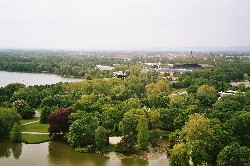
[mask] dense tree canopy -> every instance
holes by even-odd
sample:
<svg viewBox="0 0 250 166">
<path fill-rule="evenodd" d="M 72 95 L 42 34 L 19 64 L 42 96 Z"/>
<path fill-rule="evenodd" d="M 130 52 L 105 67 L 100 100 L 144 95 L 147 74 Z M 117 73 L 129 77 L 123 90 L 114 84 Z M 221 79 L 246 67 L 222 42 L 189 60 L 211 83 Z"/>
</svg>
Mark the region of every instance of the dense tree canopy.
<svg viewBox="0 0 250 166">
<path fill-rule="evenodd" d="M 0 106 L 5 108 L 0 108 L 0 136 L 8 135 L 14 123 L 18 123 L 21 114 L 23 118 L 34 116 L 33 108 L 41 107 L 42 113 L 40 121 L 44 123 L 49 123 L 49 133 L 54 136 L 67 134 L 64 138 L 74 147 L 97 147 L 100 151 L 106 143 L 105 136 L 123 136 L 122 140 L 117 146 L 119 151 L 129 153 L 139 149 L 146 149 L 151 139 L 151 132 L 170 132 L 170 140 L 176 143 L 170 153 L 170 158 L 172 165 L 186 165 L 190 157 L 195 164 L 219 165 L 237 163 L 246 165 L 250 139 L 249 125 L 250 99 L 250 88 L 242 85 L 232 87 L 229 83 L 233 81 L 241 81 L 250 77 L 250 63 L 246 61 L 232 61 L 221 60 L 212 69 L 204 69 L 181 73 L 160 73 L 154 69 L 147 72 L 142 72 L 143 62 L 152 62 L 157 59 L 147 57 L 129 60 L 106 58 L 91 57 L 86 55 L 71 57 L 67 55 L 62 56 L 57 53 L 52 56 L 36 56 L 0 55 L 0 70 L 38 72 L 46 72 L 69 76 L 86 78 L 86 81 L 71 83 L 60 83 L 52 85 L 26 86 L 22 84 L 13 84 L 0 88 Z M 115 66 L 114 71 L 121 71 L 127 74 L 125 79 L 113 78 L 113 71 L 101 71 L 95 68 L 96 64 Z M 228 96 L 219 97 L 218 91 L 234 90 L 239 92 Z M 166 64 L 170 63 L 184 62 L 181 60 L 170 60 L 162 59 Z M 170 82 L 167 77 L 171 77 L 176 76 L 177 81 Z M 242 150 L 229 152 L 234 147 Z M 17 111 L 8 108 L 12 107 L 12 102 Z M 73 107 L 76 112 L 66 108 Z M 229 161 L 228 156 L 234 159 Z M 206 62 L 204 59 L 198 62 Z"/>
<path fill-rule="evenodd" d="M 0 108 L 0 137 L 4 136 L 9 135 L 10 130 L 11 132 L 12 127 L 15 123 L 19 123 L 19 122 L 21 118 L 21 117 L 14 109 Z"/>
<path fill-rule="evenodd" d="M 78 113 L 80 112 L 76 112 L 77 116 L 71 118 L 75 119 L 76 118 L 70 126 L 69 129 L 69 131 L 66 136 L 68 142 L 71 146 L 76 147 L 83 147 L 89 144 L 93 144 L 94 142 L 95 136 L 95 132 L 93 132 L 97 129 L 98 125 L 98 120 L 96 117 L 89 113 L 84 112 L 80 114 Z M 75 114 L 71 115 L 74 116 L 74 115 Z M 99 146 L 99 141 L 98 144 Z"/>
</svg>

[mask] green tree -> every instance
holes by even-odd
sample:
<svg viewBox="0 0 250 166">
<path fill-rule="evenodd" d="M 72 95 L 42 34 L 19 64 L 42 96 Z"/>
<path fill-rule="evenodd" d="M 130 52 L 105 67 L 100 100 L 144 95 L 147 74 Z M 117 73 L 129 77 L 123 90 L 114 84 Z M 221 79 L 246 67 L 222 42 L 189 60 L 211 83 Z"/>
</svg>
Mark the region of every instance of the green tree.
<svg viewBox="0 0 250 166">
<path fill-rule="evenodd" d="M 71 124 L 69 128 L 69 132 L 66 134 L 66 138 L 69 144 L 73 147 L 83 147 L 87 145 L 95 143 L 94 142 L 95 136 L 95 132 L 93 132 L 97 129 L 98 125 L 98 119 L 91 114 L 85 112 L 85 113 Z"/>
<path fill-rule="evenodd" d="M 136 128 L 138 133 L 137 136 L 137 144 L 139 149 L 146 149 L 149 145 L 148 141 L 149 137 L 148 124 L 147 118 L 146 120 L 145 116 L 140 116 L 140 118 Z"/>
<path fill-rule="evenodd" d="M 244 80 L 249 80 L 249 75 L 246 73 L 244 73 L 243 76 Z"/>
<path fill-rule="evenodd" d="M 14 102 L 13 101 L 13 105 L 18 113 L 23 117 L 21 118 L 30 118 L 34 116 L 35 114 L 35 113 L 34 109 L 31 108 L 25 100 L 18 100 Z"/>
<path fill-rule="evenodd" d="M 113 100 L 121 100 L 125 99 L 125 91 L 126 93 L 125 85 L 114 85 L 116 86 L 112 86 L 110 90 L 110 95 Z"/>
<path fill-rule="evenodd" d="M 170 95 L 164 92 L 160 92 L 160 93 L 153 95 L 151 95 L 147 97 L 147 101 L 146 106 L 152 108 L 166 108 L 168 106 L 169 102 L 169 98 L 168 95 Z"/>
<path fill-rule="evenodd" d="M 48 119 L 49 115 L 54 111 L 52 110 L 57 110 L 53 108 L 55 107 L 53 107 L 51 108 L 46 106 L 42 108 L 42 111 L 40 119 L 40 123 L 48 123 Z"/>
<path fill-rule="evenodd" d="M 0 88 L 0 100 L 1 102 L 5 102 L 10 101 L 11 97 L 15 94 L 13 93 L 17 93 L 15 92 L 19 90 L 17 89 L 24 88 L 25 88 L 25 85 L 24 84 L 16 83 L 11 83 L 13 84 L 9 84 L 3 88 Z"/>
<path fill-rule="evenodd" d="M 200 114 L 194 114 L 190 116 L 189 120 L 186 125 L 184 130 L 186 131 L 186 138 L 188 146 L 192 147 L 191 148 L 191 157 L 193 162 L 197 164 L 200 164 L 204 162 L 209 162 L 206 160 L 209 160 L 208 155 L 206 151 L 206 149 L 209 145 L 209 142 L 211 138 L 212 134 L 212 129 L 210 125 L 210 120 L 202 115 Z"/>
<path fill-rule="evenodd" d="M 129 70 L 130 76 L 134 76 L 138 77 L 139 76 L 141 72 L 142 66 L 138 65 L 133 65 L 129 67 Z"/>
<path fill-rule="evenodd" d="M 84 94 L 85 95 L 82 95 L 80 100 L 79 100 L 75 103 L 74 108 L 77 110 L 85 111 L 89 112 L 100 111 L 101 107 L 103 103 L 99 103 L 98 100 L 102 97 L 104 96 L 102 95 L 96 95 L 92 94 L 88 95 Z"/>
<path fill-rule="evenodd" d="M 213 132 L 209 147 L 209 152 L 208 152 L 210 155 L 212 163 L 215 163 L 217 159 L 217 156 L 222 149 L 227 145 L 234 141 L 235 141 L 235 137 L 234 139 L 232 132 L 233 133 L 232 129 L 228 127 L 228 126 L 223 123 L 221 123 L 219 119 L 211 119 L 211 125 L 213 129 L 212 133 Z"/>
<path fill-rule="evenodd" d="M 156 82 L 158 78 L 160 73 L 158 71 L 154 70 L 149 70 L 151 71 L 146 71 L 148 72 L 143 75 L 144 79 L 147 83 L 155 83 Z"/>
<path fill-rule="evenodd" d="M 121 140 L 117 145 L 118 150 L 121 152 L 128 154 L 135 152 L 135 147 L 134 147 L 136 143 L 136 140 L 134 136 L 132 135 L 125 135 L 127 136 L 123 136 Z"/>
<path fill-rule="evenodd" d="M 122 119 L 123 117 L 123 111 L 118 109 L 116 106 L 112 105 L 104 105 L 102 109 L 103 110 L 102 115 L 102 124 L 105 128 L 112 129 L 115 127 L 113 126 L 117 126 Z"/>
<path fill-rule="evenodd" d="M 139 77 L 131 76 L 129 77 L 124 80 L 124 84 L 126 85 L 126 91 L 131 93 L 131 98 L 133 95 L 133 98 L 136 94 L 137 97 L 141 97 L 145 96 L 145 87 L 143 83 L 141 78 Z"/>
<path fill-rule="evenodd" d="M 175 108 L 171 108 L 173 109 L 159 109 L 160 113 L 160 117 L 161 129 L 167 130 L 169 131 L 173 131 L 174 129 L 174 120 L 177 116 L 177 115 L 179 112 L 179 110 Z"/>
<path fill-rule="evenodd" d="M 103 126 L 98 126 L 98 127 L 95 131 L 95 143 L 97 147 L 97 150 L 100 150 L 104 148 L 107 142 L 107 138 L 108 140 L 105 128 L 101 127 Z"/>
<path fill-rule="evenodd" d="M 19 143 L 23 141 L 22 140 L 21 127 L 16 123 L 15 123 L 12 128 L 11 132 L 11 136 L 10 137 L 11 142 L 15 143 Z"/>
<path fill-rule="evenodd" d="M 242 83 L 237 86 L 238 90 L 242 92 L 245 91 L 246 87 L 245 84 Z"/>
<path fill-rule="evenodd" d="M 232 143 L 231 145 L 224 147 L 224 148 L 219 154 L 217 160 L 217 165 L 220 166 L 245 166 L 250 165 L 250 148 L 248 147 L 240 147 L 239 143 Z"/>
<path fill-rule="evenodd" d="M 150 111 L 149 114 L 149 120 L 150 124 L 149 122 L 151 128 L 154 129 L 160 128 L 162 124 L 161 125 L 160 117 L 161 113 L 160 115 L 160 110 L 156 110 L 154 109 Z"/>
<path fill-rule="evenodd" d="M 163 80 L 160 80 L 155 83 L 151 83 L 146 85 L 146 88 L 147 96 L 156 95 L 163 92 L 167 94 L 169 94 L 171 92 L 171 88 L 169 83 L 168 82 Z"/>
<path fill-rule="evenodd" d="M 15 123 L 19 123 L 20 119 L 21 119 L 21 115 L 17 113 L 14 109 L 0 108 L 0 137 L 9 135 L 10 130 L 11 132 L 12 127 Z"/>
<path fill-rule="evenodd" d="M 17 90 L 11 98 L 11 101 L 24 100 L 28 103 L 27 104 L 33 108 L 39 106 L 41 102 L 41 95 L 39 91 L 34 87 L 32 86 L 30 86 L 26 88 L 21 88 Z"/>
<path fill-rule="evenodd" d="M 225 125 L 231 132 L 232 130 L 232 135 L 241 145 L 250 146 L 250 112 L 242 112 L 238 114 L 236 114 L 230 119 L 225 123 Z"/>
<path fill-rule="evenodd" d="M 170 152 L 170 158 L 171 166 L 189 166 L 189 161 L 190 157 L 189 153 L 189 149 L 185 143 L 181 143 L 174 145 L 173 149 Z"/>
<path fill-rule="evenodd" d="M 216 91 L 217 92 L 215 88 L 212 86 L 207 85 L 204 85 L 200 86 L 197 90 L 197 94 L 207 94 L 216 95 Z"/>
<path fill-rule="evenodd" d="M 137 133 L 136 127 L 138 123 L 139 119 L 141 115 L 145 115 L 145 113 L 143 109 L 132 109 L 130 110 L 124 114 L 122 121 L 120 121 L 119 125 L 119 129 L 123 134 L 124 135 L 136 135 Z"/>
<path fill-rule="evenodd" d="M 196 85 L 192 85 L 187 88 L 187 93 L 189 94 L 198 92 L 197 91 L 198 87 Z"/>
</svg>

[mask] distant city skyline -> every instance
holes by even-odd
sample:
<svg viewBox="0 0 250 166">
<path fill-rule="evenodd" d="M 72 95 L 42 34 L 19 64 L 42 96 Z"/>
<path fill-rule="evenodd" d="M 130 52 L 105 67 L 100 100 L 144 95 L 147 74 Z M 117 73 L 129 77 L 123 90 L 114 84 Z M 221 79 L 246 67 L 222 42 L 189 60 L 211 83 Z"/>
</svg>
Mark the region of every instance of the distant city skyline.
<svg viewBox="0 0 250 166">
<path fill-rule="evenodd" d="M 134 49 L 179 48 L 190 48 L 199 46 L 220 47 L 243 46 L 250 47 L 250 0 L 244 0 L 160 0 L 84 0 L 86 1 L 76 0 L 0 0 L 0 48 L 35 49 L 91 49 L 96 50 L 107 49 Z"/>
</svg>

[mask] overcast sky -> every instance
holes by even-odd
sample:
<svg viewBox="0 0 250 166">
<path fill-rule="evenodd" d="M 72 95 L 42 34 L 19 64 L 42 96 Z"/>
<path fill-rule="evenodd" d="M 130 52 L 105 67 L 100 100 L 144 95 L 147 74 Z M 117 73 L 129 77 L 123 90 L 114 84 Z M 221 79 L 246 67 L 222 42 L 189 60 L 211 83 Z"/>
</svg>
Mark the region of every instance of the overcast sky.
<svg viewBox="0 0 250 166">
<path fill-rule="evenodd" d="M 130 49 L 178 47 L 203 46 L 227 46 L 250 45 L 250 0 L 0 0 L 0 48 L 35 48 L 58 49 Z"/>
</svg>

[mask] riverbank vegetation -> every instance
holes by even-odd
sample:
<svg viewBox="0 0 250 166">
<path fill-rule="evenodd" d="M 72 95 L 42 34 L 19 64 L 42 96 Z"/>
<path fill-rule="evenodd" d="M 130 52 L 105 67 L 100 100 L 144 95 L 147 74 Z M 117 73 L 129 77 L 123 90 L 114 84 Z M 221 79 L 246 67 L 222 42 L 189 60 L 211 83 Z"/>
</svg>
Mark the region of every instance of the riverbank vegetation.
<svg viewBox="0 0 250 166">
<path fill-rule="evenodd" d="M 231 87 L 230 82 L 246 80 L 250 74 L 250 63 L 243 61 L 224 62 L 216 64 L 215 68 L 198 70 L 181 74 L 175 74 L 178 78 L 179 82 L 170 82 L 160 73 L 153 71 L 141 73 L 140 65 L 132 65 L 126 69 L 130 74 L 124 79 L 117 78 L 103 79 L 95 79 L 71 83 L 60 83 L 53 85 L 30 86 L 26 87 L 21 84 L 13 84 L 0 88 L 0 124 L 5 127 L 0 129 L 0 136 L 8 135 L 13 125 L 22 119 L 30 118 L 35 108 L 39 107 L 42 111 L 40 119 L 35 119 L 41 122 L 35 122 L 28 125 L 23 125 L 24 122 L 33 122 L 28 120 L 22 120 L 21 132 L 49 132 L 52 139 L 63 139 L 79 152 L 101 152 L 113 150 L 127 154 L 145 152 L 163 145 L 155 141 L 168 140 L 175 144 L 173 148 L 164 146 L 164 150 L 169 152 L 171 165 L 187 165 L 190 159 L 197 165 L 226 165 L 236 163 L 250 164 L 250 129 L 250 89 L 242 85 Z M 49 140 L 48 135 L 36 135 L 22 134 L 24 142 L 32 137 L 40 139 L 29 142 L 44 141 Z M 122 136 L 121 141 L 116 145 L 109 145 L 108 140 L 109 136 Z M 218 91 L 236 90 L 235 94 L 219 97 Z M 40 59 L 36 57 L 19 57 L 19 60 L 27 61 L 31 58 Z M 181 91 L 186 89 L 187 93 L 178 93 L 181 87 Z M 76 62 L 67 56 L 68 61 Z M 58 60 L 52 57 L 51 62 Z M 231 153 L 233 148 L 238 148 Z M 26 110 L 20 112 L 20 108 Z M 19 114 L 28 112 L 31 114 Z"/>
</svg>

